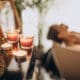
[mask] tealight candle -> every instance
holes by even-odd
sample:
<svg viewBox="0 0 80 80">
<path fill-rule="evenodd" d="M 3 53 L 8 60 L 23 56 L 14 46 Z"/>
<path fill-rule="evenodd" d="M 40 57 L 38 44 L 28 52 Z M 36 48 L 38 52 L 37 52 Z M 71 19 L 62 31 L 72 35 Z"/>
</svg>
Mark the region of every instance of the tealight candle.
<svg viewBox="0 0 80 80">
<path fill-rule="evenodd" d="M 1 45 L 1 49 L 6 50 L 11 50 L 12 49 L 12 45 L 8 43 L 5 43 Z"/>
<path fill-rule="evenodd" d="M 13 52 L 14 57 L 15 55 L 15 60 L 18 62 L 22 62 L 26 61 L 26 58 L 27 52 L 23 50 L 18 50 L 20 51 Z"/>
<path fill-rule="evenodd" d="M 9 32 L 8 31 L 7 36 L 8 41 L 13 43 L 17 42 L 19 35 L 17 32 Z"/>
<path fill-rule="evenodd" d="M 20 40 L 21 48 L 25 49 L 29 49 L 32 48 L 33 44 L 33 36 L 29 36 L 25 37 L 27 36 L 24 36 L 20 37 Z"/>
</svg>

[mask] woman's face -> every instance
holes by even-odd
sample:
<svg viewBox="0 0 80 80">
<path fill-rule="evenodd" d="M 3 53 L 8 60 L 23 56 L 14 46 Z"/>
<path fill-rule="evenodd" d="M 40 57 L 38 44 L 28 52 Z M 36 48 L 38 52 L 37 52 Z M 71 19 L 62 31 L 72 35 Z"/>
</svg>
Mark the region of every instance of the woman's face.
<svg viewBox="0 0 80 80">
<path fill-rule="evenodd" d="M 64 24 L 61 24 L 60 27 L 61 30 L 64 31 L 68 31 L 68 26 Z"/>
<path fill-rule="evenodd" d="M 68 31 L 68 27 L 63 25 L 61 26 L 62 25 L 58 26 L 57 25 L 56 30 L 59 32 L 67 32 Z"/>
</svg>

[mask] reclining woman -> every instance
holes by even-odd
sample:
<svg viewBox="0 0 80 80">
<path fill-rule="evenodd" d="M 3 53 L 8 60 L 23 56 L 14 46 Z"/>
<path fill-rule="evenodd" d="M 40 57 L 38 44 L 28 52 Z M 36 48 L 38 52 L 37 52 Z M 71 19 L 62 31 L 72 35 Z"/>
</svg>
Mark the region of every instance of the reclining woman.
<svg viewBox="0 0 80 80">
<path fill-rule="evenodd" d="M 69 32 L 68 30 L 68 26 L 64 24 L 59 24 L 61 25 L 54 24 L 56 25 L 52 25 L 49 29 L 48 35 L 48 39 L 50 39 L 57 42 L 61 43 L 64 42 L 65 44 L 71 46 L 69 45 L 80 44 L 80 36 L 79 35 L 80 33 L 74 32 Z"/>
</svg>

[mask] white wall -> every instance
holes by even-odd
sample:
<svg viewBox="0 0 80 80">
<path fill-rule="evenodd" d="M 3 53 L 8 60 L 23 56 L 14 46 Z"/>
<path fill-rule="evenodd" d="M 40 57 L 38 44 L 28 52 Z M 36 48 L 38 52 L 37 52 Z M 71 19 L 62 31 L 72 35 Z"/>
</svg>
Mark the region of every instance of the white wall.
<svg viewBox="0 0 80 80">
<path fill-rule="evenodd" d="M 80 0 L 53 0 L 55 1 L 53 6 L 49 11 L 46 17 L 46 21 L 48 24 L 47 25 L 53 24 L 56 23 L 61 23 L 62 22 L 70 26 L 70 30 L 79 31 L 80 33 Z"/>
<path fill-rule="evenodd" d="M 54 4 L 53 5 L 48 12 L 48 13 L 45 18 L 45 27 L 43 29 L 43 37 L 42 42 L 45 48 L 45 51 L 49 49 L 51 47 L 52 43 L 49 41 L 48 41 L 45 39 L 47 34 L 48 28 L 51 24 L 59 23 L 63 23 L 68 25 L 69 26 L 69 30 L 80 32 L 80 0 L 54 0 Z"/>
</svg>

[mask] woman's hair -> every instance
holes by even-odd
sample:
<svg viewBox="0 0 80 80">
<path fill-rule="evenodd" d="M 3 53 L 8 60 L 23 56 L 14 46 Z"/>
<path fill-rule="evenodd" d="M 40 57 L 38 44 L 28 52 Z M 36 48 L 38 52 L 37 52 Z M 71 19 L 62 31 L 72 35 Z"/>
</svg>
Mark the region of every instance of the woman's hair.
<svg viewBox="0 0 80 80">
<path fill-rule="evenodd" d="M 57 42 L 60 43 L 64 41 L 67 45 L 80 44 L 80 40 L 79 33 L 73 32 L 69 32 L 68 30 L 68 26 L 64 24 L 59 24 L 61 25 L 53 24 L 55 25 L 51 25 L 48 32 L 47 38 L 49 39 Z"/>
<path fill-rule="evenodd" d="M 53 25 L 51 25 L 48 32 L 47 37 L 49 39 L 60 43 L 64 40 L 58 38 L 59 30 L 58 32 L 59 26 L 60 25 L 55 24 Z"/>
</svg>

